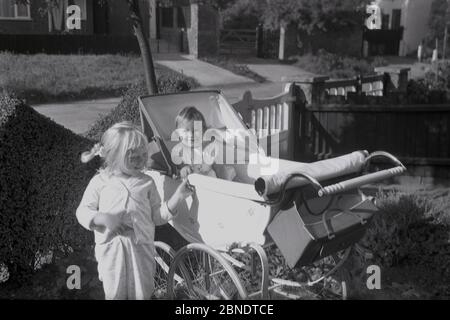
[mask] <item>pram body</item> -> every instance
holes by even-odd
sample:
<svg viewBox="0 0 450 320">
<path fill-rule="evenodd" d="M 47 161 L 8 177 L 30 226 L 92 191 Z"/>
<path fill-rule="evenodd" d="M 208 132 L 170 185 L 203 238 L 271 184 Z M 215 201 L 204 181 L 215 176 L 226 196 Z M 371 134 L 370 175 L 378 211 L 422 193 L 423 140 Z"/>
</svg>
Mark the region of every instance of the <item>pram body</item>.
<svg viewBox="0 0 450 320">
<path fill-rule="evenodd" d="M 306 265 L 349 248 L 363 236 L 368 223 L 377 209 L 371 198 L 365 196 L 360 190 L 360 186 L 402 173 L 406 168 L 396 159 L 387 153 L 375 153 L 371 155 L 365 151 L 359 151 L 339 157 L 308 164 L 266 156 L 258 144 L 257 134 L 248 128 L 239 115 L 219 91 L 200 91 L 166 95 L 139 97 L 142 128 L 150 140 L 151 157 L 148 164 L 152 170 L 147 172 L 155 181 L 162 200 L 167 200 L 182 181 L 176 177 L 176 167 L 173 163 L 171 151 L 178 142 L 173 135 L 175 128 L 175 117 L 181 109 L 187 106 L 194 106 L 203 114 L 208 125 L 219 132 L 214 138 L 222 139 L 223 153 L 219 158 L 226 160 L 229 154 L 233 154 L 232 163 L 216 164 L 217 178 L 193 174 L 188 177 L 188 181 L 195 189 L 195 195 L 178 209 L 179 213 L 171 224 L 191 244 L 176 253 L 166 246 L 161 246 L 169 258 L 158 260 L 162 270 L 168 273 L 167 288 L 168 296 L 173 296 L 175 284 L 188 283 L 189 290 L 195 297 L 210 298 L 232 298 L 236 296 L 226 292 L 223 280 L 213 282 L 201 290 L 194 285 L 196 276 L 188 275 L 186 258 L 189 253 L 198 250 L 215 259 L 224 269 L 216 274 L 228 274 L 238 295 L 242 298 L 250 296 L 268 297 L 270 289 L 280 287 L 279 283 L 269 287 L 268 264 L 263 248 L 275 243 L 283 255 L 289 267 Z M 233 251 L 240 252 L 252 251 L 251 257 L 260 256 L 261 287 L 252 295 L 247 292 L 233 268 L 244 266 L 229 253 Z M 394 162 L 395 167 L 378 172 L 363 174 L 371 159 L 376 156 L 385 156 Z M 231 182 L 220 177 L 224 165 L 232 165 L 237 177 Z M 284 133 L 280 131 L 277 137 L 279 144 Z M 340 260 L 331 273 L 340 266 Z M 212 263 L 209 259 L 207 264 L 211 269 Z M 290 122 L 284 117 L 280 122 Z"/>
</svg>

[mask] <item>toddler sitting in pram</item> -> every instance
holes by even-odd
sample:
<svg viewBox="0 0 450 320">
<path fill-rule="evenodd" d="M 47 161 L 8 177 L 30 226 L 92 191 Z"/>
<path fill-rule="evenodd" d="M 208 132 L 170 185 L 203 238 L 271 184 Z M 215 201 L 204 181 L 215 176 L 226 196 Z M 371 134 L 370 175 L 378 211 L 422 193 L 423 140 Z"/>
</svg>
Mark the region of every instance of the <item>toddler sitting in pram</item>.
<svg viewBox="0 0 450 320">
<path fill-rule="evenodd" d="M 204 141 L 203 136 L 207 128 L 205 119 L 201 112 L 191 105 L 182 109 L 177 116 L 175 121 L 177 132 L 182 141 L 174 148 L 177 148 L 173 154 L 177 155 L 181 163 L 178 166 L 180 178 L 186 178 L 190 173 L 195 173 L 212 177 L 218 177 L 214 168 L 216 162 L 215 155 L 217 154 L 216 149 L 219 146 L 216 141 Z M 223 174 L 223 178 L 232 181 L 236 176 L 236 172 L 232 166 L 224 166 Z"/>
</svg>

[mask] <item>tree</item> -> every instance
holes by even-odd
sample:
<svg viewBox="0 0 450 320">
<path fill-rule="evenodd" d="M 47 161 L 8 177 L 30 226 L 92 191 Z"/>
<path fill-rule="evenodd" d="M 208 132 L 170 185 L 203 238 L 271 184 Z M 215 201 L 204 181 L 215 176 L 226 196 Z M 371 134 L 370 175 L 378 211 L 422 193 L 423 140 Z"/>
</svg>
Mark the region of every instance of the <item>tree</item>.
<svg viewBox="0 0 450 320">
<path fill-rule="evenodd" d="M 221 11 L 225 20 L 239 19 L 241 16 L 247 17 L 256 18 L 268 28 L 274 30 L 278 29 L 281 24 L 294 25 L 300 30 L 311 34 L 315 32 L 321 32 L 363 25 L 364 19 L 366 15 L 365 8 L 372 0 L 277 0 L 251 1 L 253 0 L 236 0 L 225 2 L 218 0 L 214 0 L 216 5 Z"/>
<path fill-rule="evenodd" d="M 431 7 L 431 10 L 428 23 L 430 30 L 430 40 L 443 39 L 444 35 L 445 26 L 447 22 L 446 14 L 448 6 L 448 0 L 433 0 Z"/>
<path fill-rule="evenodd" d="M 150 46 L 148 40 L 144 34 L 142 20 L 140 13 L 139 0 L 123 0 L 128 4 L 129 12 L 129 16 L 133 25 L 133 30 L 139 44 L 141 54 L 143 61 L 146 85 L 149 95 L 158 94 L 158 89 L 154 65 Z M 61 8 L 62 4 L 62 0 L 45 0 L 46 5 L 44 8 L 40 8 L 42 13 L 46 13 L 57 8 Z M 30 0 L 16 0 L 17 3 L 28 4 Z M 103 5 L 109 0 L 94 0 Z"/>
<path fill-rule="evenodd" d="M 139 44 L 144 66 L 144 70 L 147 88 L 150 95 L 157 94 L 158 90 L 156 77 L 154 65 L 150 46 L 148 41 L 144 34 L 142 26 L 142 20 L 140 15 L 139 4 L 138 0 L 126 0 L 128 4 L 129 8 L 130 18 L 132 19 L 134 32 Z"/>
<path fill-rule="evenodd" d="M 325 32 L 327 31 L 353 27 L 362 25 L 366 14 L 365 7 L 370 1 L 366 0 L 343 0 L 339 1 L 331 0 L 266 0 L 267 5 L 264 11 L 263 17 L 266 27 L 273 29 L 277 29 L 281 23 L 289 25 L 295 25 L 298 30 L 312 34 L 315 32 Z"/>
</svg>

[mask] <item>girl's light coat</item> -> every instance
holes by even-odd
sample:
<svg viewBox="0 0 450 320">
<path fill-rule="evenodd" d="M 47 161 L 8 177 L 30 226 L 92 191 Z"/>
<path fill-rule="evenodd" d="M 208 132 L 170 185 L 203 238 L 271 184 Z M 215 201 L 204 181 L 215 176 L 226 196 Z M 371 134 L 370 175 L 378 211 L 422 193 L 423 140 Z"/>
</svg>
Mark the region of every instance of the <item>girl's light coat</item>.
<svg viewBox="0 0 450 320">
<path fill-rule="evenodd" d="M 92 178 L 84 194 L 76 213 L 79 223 L 85 228 L 94 232 L 96 245 L 95 253 L 98 264 L 99 278 L 103 283 L 106 299 L 149 299 L 152 295 L 154 286 L 153 281 L 155 266 L 154 230 L 156 225 L 167 223 L 173 217 L 166 204 L 162 204 L 154 182 L 152 178 L 143 174 L 137 177 L 124 178 L 110 175 L 103 171 Z M 122 215 L 122 219 L 128 227 L 123 233 L 113 233 L 108 229 L 102 230 L 93 227 L 92 221 L 99 212 L 118 215 Z"/>
</svg>

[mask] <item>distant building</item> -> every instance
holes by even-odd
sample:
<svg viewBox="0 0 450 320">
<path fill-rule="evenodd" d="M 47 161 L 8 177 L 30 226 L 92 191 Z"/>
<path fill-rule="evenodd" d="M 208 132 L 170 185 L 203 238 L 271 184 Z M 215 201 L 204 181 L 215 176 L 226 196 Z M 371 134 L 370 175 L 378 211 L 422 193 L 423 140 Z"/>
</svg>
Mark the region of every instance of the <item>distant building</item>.
<svg viewBox="0 0 450 320">
<path fill-rule="evenodd" d="M 29 1 L 29 4 L 17 4 L 15 0 L 0 0 L 0 35 L 17 35 L 18 39 L 23 35 L 48 35 L 64 33 L 69 36 L 73 34 L 90 35 L 133 36 L 131 21 L 128 16 L 128 6 L 126 1 L 120 0 L 105 1 L 102 6 L 98 0 L 58 0 L 59 6 L 47 12 L 41 12 L 46 6 L 46 0 L 37 0 Z M 189 53 L 195 56 L 216 52 L 218 35 L 218 13 L 207 4 L 200 4 L 195 0 L 139 0 L 144 30 L 155 50 L 166 52 L 168 51 Z M 81 10 L 81 30 L 66 30 L 66 7 L 73 4 L 78 5 Z M 3 45 L 0 49 L 7 49 Z"/>
<path fill-rule="evenodd" d="M 375 2 L 380 6 L 382 13 L 382 29 L 385 30 L 394 30 L 392 31 L 403 29 L 402 35 L 398 45 L 398 55 L 403 56 L 413 53 L 418 47 L 421 41 L 425 39 L 429 32 L 428 22 L 431 10 L 432 0 L 376 0 Z"/>
</svg>

